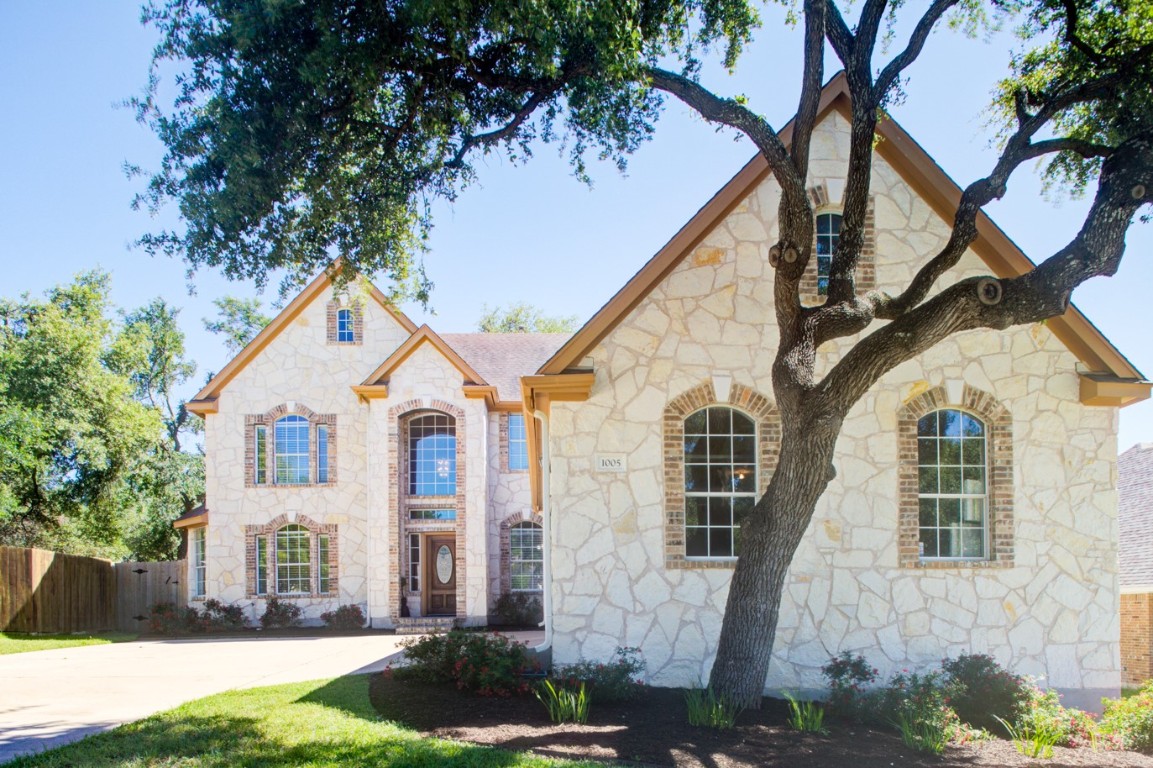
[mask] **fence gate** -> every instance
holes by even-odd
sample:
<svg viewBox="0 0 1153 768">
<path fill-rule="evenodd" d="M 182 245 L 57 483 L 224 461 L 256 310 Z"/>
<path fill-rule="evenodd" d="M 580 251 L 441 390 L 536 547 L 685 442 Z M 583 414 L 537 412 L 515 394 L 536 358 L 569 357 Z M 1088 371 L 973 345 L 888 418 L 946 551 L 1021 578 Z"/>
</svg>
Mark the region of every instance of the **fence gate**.
<svg viewBox="0 0 1153 768">
<path fill-rule="evenodd" d="M 116 606 L 116 628 L 122 631 L 142 632 L 147 630 L 149 613 L 153 605 L 160 603 L 173 603 L 180 608 L 187 603 L 184 582 L 186 575 L 186 560 L 161 562 L 121 562 L 114 565 L 117 595 Z"/>
</svg>

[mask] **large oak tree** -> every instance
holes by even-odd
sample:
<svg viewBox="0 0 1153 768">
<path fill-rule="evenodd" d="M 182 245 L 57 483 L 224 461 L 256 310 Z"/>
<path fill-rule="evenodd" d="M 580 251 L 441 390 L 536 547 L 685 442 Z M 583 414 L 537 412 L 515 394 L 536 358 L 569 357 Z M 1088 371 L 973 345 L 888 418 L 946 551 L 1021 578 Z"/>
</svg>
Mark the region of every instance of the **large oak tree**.
<svg viewBox="0 0 1153 768">
<path fill-rule="evenodd" d="M 789 142 L 745 99 L 722 96 L 701 82 L 701 51 L 711 51 L 733 67 L 759 24 L 757 4 L 747 0 L 517 1 L 464 2 L 448 0 L 166 0 L 149 7 L 144 16 L 161 31 L 152 82 L 176 68 L 175 103 L 161 106 L 153 90 L 137 107 L 169 149 L 141 202 L 152 206 L 176 198 L 186 227 L 143 238 L 149 250 L 181 255 L 194 267 L 220 267 L 229 277 L 265 280 L 275 268 L 306 276 L 341 254 L 348 269 L 389 275 L 398 289 L 423 294 L 428 286 L 411 258 L 427 232 L 429 200 L 453 197 L 476 176 L 474 159 L 494 150 L 525 159 L 537 142 L 563 137 L 579 176 L 587 151 L 622 162 L 653 130 L 664 99 L 675 96 L 710 122 L 743 132 L 763 155 L 781 189 L 778 241 L 771 247 L 778 342 L 771 374 L 784 427 L 778 468 L 744 529 L 710 683 L 737 704 L 756 705 L 765 682 L 786 572 L 819 498 L 833 476 L 833 447 L 847 411 L 886 372 L 957 332 L 1033 322 L 1064 313 L 1074 288 L 1090 277 L 1115 273 L 1132 219 L 1153 197 L 1153 2 L 1142 0 L 936 0 L 911 5 L 885 0 L 800 0 L 792 9 L 805 44 L 795 74 L 802 86 Z M 972 26 L 999 14 L 1020 28 L 1026 46 L 1000 86 L 1001 154 L 990 170 L 965 188 L 947 241 L 898 292 L 857 290 L 876 124 L 935 30 L 951 20 Z M 1040 158 L 1051 176 L 1093 196 L 1084 224 L 1070 242 L 1021 277 L 968 279 L 937 285 L 976 237 L 980 209 L 1003 195 L 1012 172 Z M 805 190 L 811 140 L 829 51 L 844 69 L 851 96 L 851 144 L 840 241 L 832 260 L 827 300 L 821 306 L 802 306 L 798 286 L 813 249 L 814 212 Z M 815 375 L 816 349 L 827 341 L 866 333 L 822 378 Z M 887 54 L 882 43 L 900 31 Z"/>
</svg>

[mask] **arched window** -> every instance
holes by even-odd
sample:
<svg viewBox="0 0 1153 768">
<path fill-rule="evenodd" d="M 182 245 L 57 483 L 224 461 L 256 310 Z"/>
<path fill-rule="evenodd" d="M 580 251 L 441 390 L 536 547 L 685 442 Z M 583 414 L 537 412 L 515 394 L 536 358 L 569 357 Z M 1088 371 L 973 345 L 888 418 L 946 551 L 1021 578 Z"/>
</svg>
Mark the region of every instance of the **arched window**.
<svg viewBox="0 0 1153 768">
<path fill-rule="evenodd" d="M 345 308 L 337 310 L 337 341 L 343 343 L 351 343 L 355 341 L 355 330 L 353 313 L 351 309 Z"/>
<path fill-rule="evenodd" d="M 946 409 L 928 413 L 917 421 L 920 555 L 924 559 L 983 559 L 988 556 L 987 529 L 988 486 L 987 481 L 987 426 L 978 418 L 960 410 Z"/>
<path fill-rule="evenodd" d="M 311 569 L 310 532 L 303 526 L 292 524 L 281 527 L 276 532 L 276 574 L 275 591 L 279 593 L 298 594 L 311 592 Z"/>
<path fill-rule="evenodd" d="M 274 437 L 275 451 L 275 483 L 279 485 L 290 485 L 309 484 L 310 478 L 309 420 L 299 415 L 288 415 L 276 420 Z"/>
<path fill-rule="evenodd" d="M 690 415 L 684 420 L 685 556 L 692 558 L 725 558 L 738 556 L 740 523 L 755 504 L 757 488 L 757 438 L 755 422 L 748 416 L 729 407 L 707 407 Z"/>
<path fill-rule="evenodd" d="M 827 295 L 832 257 L 839 241 L 842 217 L 839 213 L 823 213 L 817 215 L 816 220 L 817 233 L 816 240 L 817 275 L 818 295 Z"/>
<path fill-rule="evenodd" d="M 409 421 L 409 495 L 414 496 L 456 496 L 456 443 L 455 420 L 447 414 L 435 413 L 416 417 Z"/>
<path fill-rule="evenodd" d="M 525 521 L 514 525 L 509 531 L 509 553 L 510 585 L 511 591 L 541 591 L 543 586 L 543 551 L 542 528 L 537 524 Z"/>
</svg>

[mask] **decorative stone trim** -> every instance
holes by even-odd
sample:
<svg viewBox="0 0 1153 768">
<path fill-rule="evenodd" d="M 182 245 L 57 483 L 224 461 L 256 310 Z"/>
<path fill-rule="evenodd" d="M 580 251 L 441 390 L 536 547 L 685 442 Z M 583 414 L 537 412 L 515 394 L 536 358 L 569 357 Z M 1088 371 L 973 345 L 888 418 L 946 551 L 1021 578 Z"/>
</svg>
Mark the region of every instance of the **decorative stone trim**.
<svg viewBox="0 0 1153 768">
<path fill-rule="evenodd" d="M 1014 564 L 1013 471 L 1012 417 L 1007 408 L 988 393 L 965 384 L 959 404 L 951 401 L 944 386 L 934 387 L 909 399 L 898 411 L 897 437 L 898 443 L 898 558 L 900 568 L 944 569 L 994 567 L 1010 567 Z M 928 413 L 947 408 L 964 410 L 980 418 L 987 426 L 988 528 L 988 560 L 924 560 L 920 559 L 917 421 Z"/>
<path fill-rule="evenodd" d="M 244 460 L 245 486 L 251 488 L 283 488 L 324 487 L 336 485 L 338 478 L 337 443 L 337 418 L 335 414 L 318 414 L 300 403 L 293 403 L 291 408 L 286 404 L 280 404 L 263 414 L 245 415 L 245 437 Z M 275 484 L 275 423 L 279 418 L 290 414 L 305 417 L 309 423 L 309 484 L 279 485 Z M 327 429 L 328 480 L 324 483 L 315 482 L 318 472 L 318 450 L 317 427 L 324 425 Z M 256 455 L 255 438 L 257 426 L 266 426 L 264 470 L 267 481 L 263 483 L 256 483 Z"/>
<path fill-rule="evenodd" d="M 508 516 L 500 523 L 499 530 L 500 564 L 500 588 L 501 594 L 511 593 L 511 555 L 510 532 L 513 527 L 524 522 L 532 522 L 543 529 L 543 517 L 528 510 Z"/>
<path fill-rule="evenodd" d="M 245 557 L 246 593 L 249 598 L 274 596 L 287 599 L 331 596 L 339 593 L 339 547 L 338 524 L 320 524 L 305 515 L 298 515 L 295 520 L 290 520 L 286 514 L 281 514 L 263 525 L 245 525 Z M 268 544 L 268 576 L 270 588 L 275 585 L 276 551 L 276 531 L 290 524 L 300 525 L 310 532 L 310 560 L 311 566 L 310 583 L 311 593 L 307 595 L 292 593 L 282 595 L 274 591 L 261 595 L 256 590 L 257 555 L 256 550 L 256 536 L 266 536 Z M 315 590 L 319 581 L 319 545 L 318 538 L 321 534 L 329 537 L 328 545 L 329 591 L 321 594 Z"/>
<path fill-rule="evenodd" d="M 399 578 L 409 572 L 408 533 L 455 532 L 456 558 L 456 615 L 460 618 L 466 617 L 466 538 L 468 523 L 466 508 L 466 421 L 463 409 L 444 400 L 412 399 L 391 407 L 387 415 L 388 462 L 392 469 L 388 477 L 388 546 L 390 562 L 397 564 L 398 571 L 389 577 L 389 609 L 393 624 L 398 625 L 401 593 Z M 454 504 L 457 514 L 456 520 L 425 523 L 408 520 L 409 498 L 406 479 L 409 466 L 408 424 L 411 419 L 430 412 L 440 412 L 454 417 L 456 440 L 456 493 L 454 498 L 441 497 L 445 502 Z"/>
<path fill-rule="evenodd" d="M 763 494 L 778 463 L 781 439 L 780 413 L 769 399 L 752 389 L 736 383 L 731 384 L 728 402 L 719 402 L 711 382 L 707 382 L 683 393 L 669 402 L 664 411 L 663 420 L 665 499 L 665 567 L 671 569 L 733 569 L 736 560 L 689 560 L 685 553 L 684 420 L 694 412 L 712 405 L 730 406 L 747 414 L 756 422 L 759 456 L 759 494 Z"/>
<path fill-rule="evenodd" d="M 857 267 L 856 276 L 857 292 L 862 294 L 876 288 L 876 249 L 875 196 L 870 195 L 868 202 L 864 227 L 862 248 Z M 815 250 L 816 235 L 814 218 L 814 253 L 801 278 L 799 290 L 803 302 L 809 305 L 823 303 L 824 297 L 818 293 L 818 277 Z M 809 197 L 816 214 L 831 213 L 840 213 L 840 209 L 837 205 L 830 203 L 828 193 L 824 184 L 818 184 L 808 189 Z"/>
<path fill-rule="evenodd" d="M 326 304 L 326 343 L 332 345 L 340 345 L 344 346 L 359 345 L 363 344 L 363 308 L 360 302 L 343 303 L 338 299 L 333 299 Z M 339 341 L 338 332 L 339 328 L 338 313 L 342 309 L 351 310 L 353 325 L 353 341 Z"/>
</svg>

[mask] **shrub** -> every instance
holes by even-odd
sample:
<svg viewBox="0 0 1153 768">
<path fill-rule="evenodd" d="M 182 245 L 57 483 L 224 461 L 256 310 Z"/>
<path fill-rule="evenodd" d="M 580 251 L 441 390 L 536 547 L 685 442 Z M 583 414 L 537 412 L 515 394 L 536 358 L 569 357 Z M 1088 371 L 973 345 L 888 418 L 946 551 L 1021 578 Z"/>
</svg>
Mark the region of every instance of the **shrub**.
<svg viewBox="0 0 1153 768">
<path fill-rule="evenodd" d="M 261 625 L 264 629 L 283 628 L 298 626 L 301 622 L 302 611 L 300 607 L 292 603 L 282 601 L 275 597 L 270 597 L 267 601 L 265 611 L 260 620 Z"/>
<path fill-rule="evenodd" d="M 1053 739 L 1053 745 L 1070 747 L 1095 746 L 1101 741 L 1097 738 L 1097 726 L 1092 716 L 1080 710 L 1065 708 L 1060 704 L 1058 694 L 1052 690 L 1043 690 L 1031 684 L 1025 688 L 1026 697 L 1018 713 L 1016 721 L 1012 724 L 1016 733 L 1033 739 L 1036 734 L 1043 740 Z M 1113 746 L 1107 738 L 1102 746 L 1108 747 Z"/>
<path fill-rule="evenodd" d="M 197 618 L 194 630 L 204 632 L 212 632 L 233 631 L 245 629 L 248 623 L 242 607 L 234 604 L 225 604 L 215 599 L 207 599 L 204 604 L 204 610 Z"/>
<path fill-rule="evenodd" d="M 717 729 L 728 729 L 733 727 L 742 709 L 729 702 L 725 697 L 715 694 L 711 687 L 702 689 L 699 686 L 686 691 L 685 697 L 689 724 Z"/>
<path fill-rule="evenodd" d="M 612 660 L 607 663 L 599 663 L 583 660 L 571 665 L 557 666 L 550 677 L 563 683 L 572 690 L 579 684 L 586 685 L 599 702 L 614 702 L 630 700 L 636 697 L 643 686 L 639 679 L 643 675 L 646 665 L 639 648 L 631 647 L 617 647 Z"/>
<path fill-rule="evenodd" d="M 1103 700 L 1104 712 L 1100 725 L 1100 731 L 1124 749 L 1145 749 L 1153 746 L 1153 681 L 1149 681 L 1134 695 L 1116 700 Z"/>
<path fill-rule="evenodd" d="M 1028 697 L 1026 680 L 1005 670 L 991 656 L 984 654 L 963 654 L 956 659 L 944 659 L 941 664 L 946 680 L 952 688 L 950 704 L 960 719 L 971 726 L 992 731 L 1003 731 L 1002 724 L 1015 722 L 1019 712 Z"/>
<path fill-rule="evenodd" d="M 366 620 L 362 611 L 358 605 L 339 606 L 336 610 L 322 613 L 320 618 L 327 628 L 334 630 L 355 630 L 363 628 Z"/>
<path fill-rule="evenodd" d="M 846 651 L 832 658 L 821 669 L 830 689 L 828 700 L 829 709 L 838 716 L 860 720 L 866 717 L 866 688 L 877 679 L 878 671 L 867 662 L 863 656 L 852 654 Z"/>
<path fill-rule="evenodd" d="M 173 603 L 167 602 L 153 605 L 150 611 L 149 622 L 149 630 L 153 633 L 169 635 L 191 631 L 200 616 L 194 608 L 179 608 Z"/>
<path fill-rule="evenodd" d="M 788 724 L 794 729 L 803 732 L 820 733 L 824 731 L 823 725 L 825 710 L 818 702 L 810 701 L 801 701 L 787 691 L 781 691 L 788 702 L 790 713 L 787 720 Z"/>
<path fill-rule="evenodd" d="M 526 693 L 530 686 L 520 677 L 527 669 L 535 669 L 535 664 L 530 661 L 525 646 L 502 635 L 454 630 L 446 634 L 418 638 L 402 643 L 409 665 L 393 671 L 400 677 L 428 681 L 454 682 L 458 689 L 472 691 L 485 696 L 508 696 L 514 693 Z"/>
<path fill-rule="evenodd" d="M 893 676 L 888 684 L 869 699 L 878 709 L 873 711 L 874 718 L 883 712 L 891 724 L 899 730 L 905 743 L 909 746 L 919 750 L 939 754 L 958 731 L 959 719 L 949 704 L 953 688 L 938 672 L 922 675 L 902 671 Z"/>
<path fill-rule="evenodd" d="M 540 598 L 532 593 L 504 593 L 498 599 L 494 607 L 494 613 L 501 623 L 505 625 L 534 627 L 540 624 L 543 618 L 543 608 Z"/>
<path fill-rule="evenodd" d="M 577 690 L 570 690 L 562 686 L 558 687 L 553 685 L 552 681 L 545 679 L 534 691 L 535 695 L 545 706 L 548 711 L 550 719 L 553 723 L 573 722 L 583 724 L 587 722 L 590 703 L 590 698 L 586 691 L 586 685 L 582 682 Z"/>
<path fill-rule="evenodd" d="M 1035 759 L 1050 759 L 1053 754 L 1053 747 L 1057 745 L 1060 738 L 1058 730 L 1050 723 L 1041 722 L 1037 723 L 1022 723 L 1016 727 L 1001 718 L 996 719 L 1009 736 L 1018 752 L 1023 755 Z"/>
</svg>

